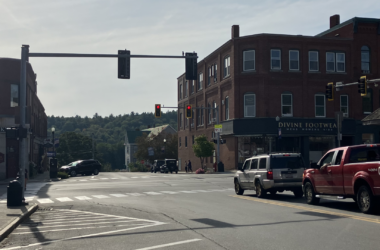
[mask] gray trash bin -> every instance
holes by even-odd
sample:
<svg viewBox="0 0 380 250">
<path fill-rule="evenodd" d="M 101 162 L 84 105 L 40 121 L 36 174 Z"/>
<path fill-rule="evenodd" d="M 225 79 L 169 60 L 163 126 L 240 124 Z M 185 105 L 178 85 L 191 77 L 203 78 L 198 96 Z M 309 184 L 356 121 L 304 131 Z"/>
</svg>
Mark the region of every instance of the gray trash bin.
<svg viewBox="0 0 380 250">
<path fill-rule="evenodd" d="M 21 206 L 23 201 L 22 192 L 22 187 L 20 183 L 16 180 L 10 182 L 8 187 L 7 188 L 7 206 Z"/>
</svg>

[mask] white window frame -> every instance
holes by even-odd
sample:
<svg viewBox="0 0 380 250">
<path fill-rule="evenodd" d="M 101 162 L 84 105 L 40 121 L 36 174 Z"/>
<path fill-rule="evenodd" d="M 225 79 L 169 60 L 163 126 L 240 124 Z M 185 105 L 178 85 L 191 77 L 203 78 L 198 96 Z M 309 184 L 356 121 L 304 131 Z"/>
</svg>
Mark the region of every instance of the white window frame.
<svg viewBox="0 0 380 250">
<path fill-rule="evenodd" d="M 207 85 L 208 87 L 211 83 L 212 73 L 213 69 L 212 71 L 212 66 L 211 66 L 208 68 L 208 72 Z"/>
<path fill-rule="evenodd" d="M 282 64 L 281 66 L 281 50 L 279 49 L 271 49 L 270 52 L 270 58 L 271 58 L 270 62 L 271 70 L 281 70 L 282 66 L 281 68 Z M 274 60 L 278 60 L 280 61 L 280 65 L 279 68 L 273 68 L 272 61 Z M 279 58 L 277 59 L 272 57 L 272 52 L 274 51 L 279 51 Z"/>
<path fill-rule="evenodd" d="M 349 111 L 349 99 L 348 95 L 341 95 L 340 98 L 340 110 L 342 113 L 342 109 L 343 107 L 347 108 L 347 113 L 343 113 L 343 114 L 347 114 L 346 117 L 348 117 Z M 347 105 L 345 106 L 342 105 L 342 97 L 346 97 L 347 99 Z"/>
<path fill-rule="evenodd" d="M 224 77 L 226 77 L 230 76 L 230 56 L 226 56 L 224 59 Z"/>
<path fill-rule="evenodd" d="M 316 72 L 320 71 L 319 70 L 319 52 L 317 51 L 309 51 L 309 71 Z M 312 53 L 316 53 L 317 55 L 317 60 L 312 62 L 316 62 L 317 62 L 317 68 L 316 70 L 312 69 L 311 69 L 310 65 L 311 67 L 311 61 L 312 63 L 311 57 L 310 54 Z"/>
<path fill-rule="evenodd" d="M 293 115 L 293 97 L 291 93 L 284 93 L 282 94 L 281 95 L 281 113 L 284 118 L 285 117 L 292 117 Z M 288 105 L 284 105 L 283 102 L 283 96 L 286 95 L 290 95 L 291 97 L 291 103 L 290 105 L 291 109 L 291 113 L 289 114 L 284 114 L 282 113 L 283 111 L 283 106 L 290 106 Z"/>
<path fill-rule="evenodd" d="M 289 50 L 289 70 L 294 71 L 299 71 L 300 69 L 299 53 L 299 50 Z M 291 69 L 291 60 L 292 62 L 290 54 L 293 52 L 297 52 L 297 69 Z"/>
<path fill-rule="evenodd" d="M 192 82 L 191 85 L 191 93 L 192 95 L 195 91 L 195 80 L 190 81 Z"/>
<path fill-rule="evenodd" d="M 191 128 L 195 127 L 194 126 L 195 113 L 195 109 L 193 109 L 192 112 L 191 124 Z"/>
<path fill-rule="evenodd" d="M 315 98 L 315 117 L 326 117 L 326 96 L 323 94 L 316 94 L 314 100 Z M 324 106 L 323 104 L 324 110 L 324 115 L 322 116 L 317 116 L 317 106 L 316 101 L 318 95 L 319 98 L 319 96 L 323 97 L 324 101 Z"/>
<path fill-rule="evenodd" d="M 244 117 L 256 117 L 256 94 L 244 94 L 243 98 L 244 100 Z M 254 96 L 254 115 L 252 116 L 248 116 L 247 114 L 245 100 L 246 98 L 244 97 L 252 95 Z"/>
<path fill-rule="evenodd" d="M 203 104 L 201 107 L 201 125 L 204 125 L 204 113 Z"/>
<path fill-rule="evenodd" d="M 336 62 L 336 72 L 345 72 L 345 53 L 343 52 L 337 52 L 336 55 L 336 60 L 335 58 Z M 338 70 L 338 63 L 342 63 L 343 63 L 344 67 L 343 71 Z M 340 61 L 338 62 L 338 55 L 339 55 L 342 54 L 344 58 L 343 61 L 344 62 Z"/>
<path fill-rule="evenodd" d="M 211 124 L 212 119 L 211 106 L 209 103 L 208 105 L 207 108 L 208 106 L 207 112 L 208 110 L 208 124 Z"/>
<path fill-rule="evenodd" d="M 335 53 L 333 52 L 326 52 L 326 67 L 326 72 L 335 72 L 336 68 L 336 62 Z M 329 70 L 328 68 L 328 64 L 327 57 L 328 57 L 327 55 L 331 53 L 332 55 L 333 53 L 333 57 L 332 58 L 334 59 L 333 66 L 334 64 L 334 68 L 333 70 Z"/>
<path fill-rule="evenodd" d="M 255 69 L 255 50 L 245 50 L 247 51 L 243 51 L 243 71 L 254 71 Z M 244 59 L 246 58 L 246 53 L 248 53 L 249 52 L 253 52 L 253 69 L 246 69 L 245 66 L 245 62 L 249 60 Z M 251 59 L 250 61 L 252 61 Z"/>
<path fill-rule="evenodd" d="M 213 74 L 214 78 L 214 82 L 217 82 L 217 64 L 214 64 L 214 76 Z"/>
<path fill-rule="evenodd" d="M 202 90 L 203 86 L 203 74 L 202 71 L 199 75 L 198 88 L 198 90 Z"/>
<path fill-rule="evenodd" d="M 225 120 L 229 120 L 229 98 L 227 95 L 225 98 Z"/>
<path fill-rule="evenodd" d="M 184 99 L 183 98 L 183 86 L 184 85 L 180 84 L 180 100 Z"/>
</svg>

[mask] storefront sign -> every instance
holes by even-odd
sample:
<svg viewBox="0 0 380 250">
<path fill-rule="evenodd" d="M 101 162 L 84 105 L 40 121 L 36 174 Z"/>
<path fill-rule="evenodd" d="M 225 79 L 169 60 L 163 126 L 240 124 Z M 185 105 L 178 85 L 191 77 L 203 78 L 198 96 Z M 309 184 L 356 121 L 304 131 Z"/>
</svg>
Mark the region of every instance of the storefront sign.
<svg viewBox="0 0 380 250">
<path fill-rule="evenodd" d="M 324 133 L 322 132 L 335 133 L 337 128 L 337 127 L 336 123 L 332 122 L 314 122 L 303 121 L 299 122 L 279 122 L 278 124 L 278 128 L 281 128 L 283 133 L 302 132 L 306 133 L 311 132 L 319 132 Z"/>
</svg>

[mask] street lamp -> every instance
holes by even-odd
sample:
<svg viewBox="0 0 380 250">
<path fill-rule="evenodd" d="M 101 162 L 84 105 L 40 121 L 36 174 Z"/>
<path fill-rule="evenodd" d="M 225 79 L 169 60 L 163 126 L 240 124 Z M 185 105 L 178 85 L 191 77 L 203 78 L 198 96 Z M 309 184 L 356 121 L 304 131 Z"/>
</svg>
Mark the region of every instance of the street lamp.
<svg viewBox="0 0 380 250">
<path fill-rule="evenodd" d="M 53 159 L 55 156 L 55 145 L 54 141 L 55 143 L 54 137 L 55 127 L 52 127 L 51 132 L 52 130 L 52 137 L 53 151 Z"/>
<path fill-rule="evenodd" d="M 55 142 L 54 135 L 55 129 L 53 126 L 51 130 L 52 132 L 53 148 L 53 154 L 52 159 L 50 159 L 50 179 L 57 178 L 57 170 L 58 172 L 57 165 L 57 159 L 55 157 Z"/>
</svg>

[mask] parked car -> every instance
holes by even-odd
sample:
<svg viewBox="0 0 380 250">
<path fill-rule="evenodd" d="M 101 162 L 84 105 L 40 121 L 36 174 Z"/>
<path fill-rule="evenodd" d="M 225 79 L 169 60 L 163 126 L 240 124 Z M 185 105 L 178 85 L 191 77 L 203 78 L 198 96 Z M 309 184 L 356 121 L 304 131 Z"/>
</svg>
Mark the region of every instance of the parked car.
<svg viewBox="0 0 380 250">
<path fill-rule="evenodd" d="M 152 172 L 156 173 L 158 171 L 162 172 L 161 171 L 160 167 L 166 162 L 163 160 L 154 160 L 154 162 L 151 168 L 151 173 L 154 173 Z"/>
<path fill-rule="evenodd" d="M 277 192 L 282 192 L 286 190 L 292 191 L 296 197 L 303 197 L 302 182 L 302 175 L 305 168 L 303 159 L 299 153 L 271 153 L 273 154 L 258 155 L 245 160 L 244 164 L 236 173 L 234 177 L 235 192 L 239 195 L 243 194 L 245 190 L 256 190 L 257 197 L 262 198 L 269 192 L 273 195 Z"/>
<path fill-rule="evenodd" d="M 62 166 L 59 171 L 61 172 L 65 172 L 71 176 L 71 177 L 75 177 L 77 174 L 88 175 L 93 175 L 91 174 L 98 175 L 99 173 L 101 168 L 101 164 L 96 160 L 91 159 L 87 160 L 80 160 L 70 163 L 66 166 Z"/>
<path fill-rule="evenodd" d="M 178 168 L 177 163 L 175 159 L 166 159 L 165 158 L 164 163 L 161 167 L 162 170 L 161 173 L 166 172 L 166 173 L 170 172 L 171 173 L 175 172 L 177 175 L 178 171 Z"/>
<path fill-rule="evenodd" d="M 362 145 L 343 147 L 331 149 L 321 158 L 319 162 L 311 165 L 311 168 L 304 171 L 303 184 L 305 195 L 308 204 L 318 204 L 321 198 L 328 196 L 334 196 L 342 199 L 351 198 L 355 200 L 363 213 L 370 213 L 374 211 L 380 200 L 380 144 L 372 144 L 368 145 Z"/>
</svg>

